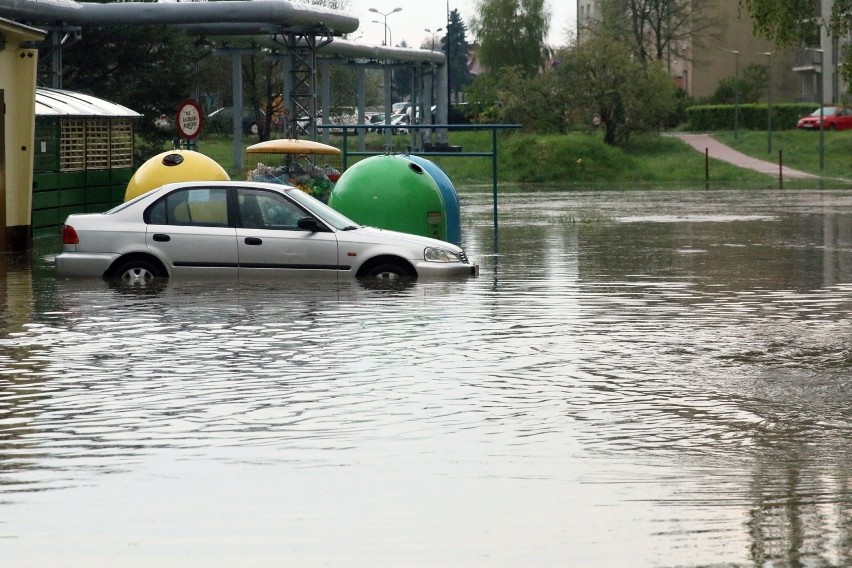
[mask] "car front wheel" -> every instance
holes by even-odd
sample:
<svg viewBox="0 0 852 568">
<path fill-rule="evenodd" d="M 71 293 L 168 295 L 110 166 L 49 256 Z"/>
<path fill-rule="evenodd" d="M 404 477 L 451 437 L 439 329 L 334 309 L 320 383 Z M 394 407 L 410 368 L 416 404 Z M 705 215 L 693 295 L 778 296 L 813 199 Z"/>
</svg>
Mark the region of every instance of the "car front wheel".
<svg viewBox="0 0 852 568">
<path fill-rule="evenodd" d="M 408 269 L 400 265 L 391 263 L 383 263 L 370 268 L 363 273 L 363 278 L 378 280 L 395 280 L 407 278 L 409 279 L 416 277 Z"/>
<path fill-rule="evenodd" d="M 123 284 L 131 286 L 146 286 L 156 279 L 166 276 L 157 265 L 150 261 L 143 259 L 132 259 L 119 266 L 115 273 L 117 280 Z"/>
</svg>

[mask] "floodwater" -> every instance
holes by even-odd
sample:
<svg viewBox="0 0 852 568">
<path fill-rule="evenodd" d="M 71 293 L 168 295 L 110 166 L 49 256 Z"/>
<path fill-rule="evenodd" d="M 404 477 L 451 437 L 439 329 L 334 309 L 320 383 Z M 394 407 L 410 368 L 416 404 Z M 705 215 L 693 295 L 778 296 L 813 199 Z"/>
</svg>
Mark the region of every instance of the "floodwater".
<svg viewBox="0 0 852 568">
<path fill-rule="evenodd" d="M 396 289 L 372 289 L 346 281 L 299 281 L 276 284 L 175 282 L 147 291 L 117 289 L 99 281 L 57 282 L 49 262 L 59 245 L 52 239 L 38 239 L 32 260 L 10 257 L 0 292 L 0 565 L 14 567 L 345 567 L 716 566 L 852 566 L 852 192 L 690 192 L 510 193 L 502 194 L 496 243 L 488 191 L 463 196 L 464 245 L 483 268 L 478 279 L 418 283 Z"/>
</svg>

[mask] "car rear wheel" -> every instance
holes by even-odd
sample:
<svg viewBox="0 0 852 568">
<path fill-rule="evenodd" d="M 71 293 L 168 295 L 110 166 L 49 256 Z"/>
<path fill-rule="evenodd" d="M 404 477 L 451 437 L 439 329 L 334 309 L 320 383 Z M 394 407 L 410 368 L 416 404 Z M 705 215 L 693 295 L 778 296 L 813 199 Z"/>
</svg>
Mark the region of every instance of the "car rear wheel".
<svg viewBox="0 0 852 568">
<path fill-rule="evenodd" d="M 119 266 L 115 273 L 117 280 L 123 284 L 130 286 L 146 286 L 152 283 L 155 279 L 164 277 L 165 275 L 157 265 L 150 261 L 143 259 L 132 259 Z"/>
</svg>

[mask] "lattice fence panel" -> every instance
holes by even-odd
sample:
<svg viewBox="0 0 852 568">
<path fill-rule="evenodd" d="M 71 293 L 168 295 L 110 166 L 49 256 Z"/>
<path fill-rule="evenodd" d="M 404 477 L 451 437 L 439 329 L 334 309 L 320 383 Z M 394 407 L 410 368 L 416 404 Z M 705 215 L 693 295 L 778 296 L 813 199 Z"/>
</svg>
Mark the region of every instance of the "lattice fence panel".
<svg viewBox="0 0 852 568">
<path fill-rule="evenodd" d="M 127 119 L 113 120 L 111 132 L 111 164 L 112 168 L 128 168 L 132 166 L 133 160 L 133 129 L 131 120 Z"/>
<path fill-rule="evenodd" d="M 86 124 L 86 168 L 90 170 L 101 170 L 108 169 L 110 165 L 110 121 L 107 119 L 89 119 Z"/>
<path fill-rule="evenodd" d="M 60 149 L 60 171 L 81 171 L 85 169 L 86 137 L 86 123 L 84 119 L 76 119 L 70 118 L 61 120 Z"/>
</svg>

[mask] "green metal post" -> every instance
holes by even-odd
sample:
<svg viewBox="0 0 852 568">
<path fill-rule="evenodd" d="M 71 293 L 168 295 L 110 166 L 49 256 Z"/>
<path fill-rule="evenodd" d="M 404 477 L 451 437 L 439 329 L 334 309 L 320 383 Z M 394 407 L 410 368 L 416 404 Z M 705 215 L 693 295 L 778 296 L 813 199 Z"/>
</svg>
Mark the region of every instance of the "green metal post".
<svg viewBox="0 0 852 568">
<path fill-rule="evenodd" d="M 498 199 L 497 176 L 497 130 L 495 127 L 492 131 L 492 162 L 493 206 L 493 221 L 495 233 L 495 239 L 496 239 L 498 227 Z"/>
</svg>

